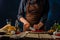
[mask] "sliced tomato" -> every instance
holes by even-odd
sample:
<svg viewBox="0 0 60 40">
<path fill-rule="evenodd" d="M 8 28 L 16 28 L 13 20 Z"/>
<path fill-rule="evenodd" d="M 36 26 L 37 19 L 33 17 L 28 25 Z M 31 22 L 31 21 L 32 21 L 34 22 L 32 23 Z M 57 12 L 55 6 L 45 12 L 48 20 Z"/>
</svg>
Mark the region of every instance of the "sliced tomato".
<svg viewBox="0 0 60 40">
<path fill-rule="evenodd" d="M 34 32 L 43 32 L 43 30 L 37 30 Z"/>
<path fill-rule="evenodd" d="M 56 36 L 60 36 L 60 34 L 55 34 Z"/>
</svg>

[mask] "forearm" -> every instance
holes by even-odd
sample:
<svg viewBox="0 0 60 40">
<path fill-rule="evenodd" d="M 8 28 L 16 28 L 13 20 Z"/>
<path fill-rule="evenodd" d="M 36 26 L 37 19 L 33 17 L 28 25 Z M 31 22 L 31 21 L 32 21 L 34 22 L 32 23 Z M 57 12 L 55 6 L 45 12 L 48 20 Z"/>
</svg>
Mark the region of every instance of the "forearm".
<svg viewBox="0 0 60 40">
<path fill-rule="evenodd" d="M 18 20 L 24 24 L 28 22 L 25 18 L 22 17 Z"/>
<path fill-rule="evenodd" d="M 28 21 L 22 17 L 19 19 L 23 24 L 23 31 L 25 31 L 29 30 L 30 25 Z"/>
<path fill-rule="evenodd" d="M 38 24 L 41 28 L 44 24 L 45 26 L 45 23 L 47 19 L 47 15 L 43 15 L 45 16 L 41 17 L 41 19 L 39 23 Z"/>
</svg>

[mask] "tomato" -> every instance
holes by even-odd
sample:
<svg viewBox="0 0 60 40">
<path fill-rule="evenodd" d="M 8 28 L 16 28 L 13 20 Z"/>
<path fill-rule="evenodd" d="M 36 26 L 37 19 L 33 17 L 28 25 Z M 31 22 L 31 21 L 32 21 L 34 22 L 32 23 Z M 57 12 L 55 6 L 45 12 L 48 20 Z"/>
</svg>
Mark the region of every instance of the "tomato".
<svg viewBox="0 0 60 40">
<path fill-rule="evenodd" d="M 19 34 L 21 32 L 17 32 L 14 34 Z"/>
<path fill-rule="evenodd" d="M 60 36 L 60 32 L 59 34 L 55 34 L 56 36 Z"/>
<path fill-rule="evenodd" d="M 42 30 L 33 30 L 30 32 L 45 32 Z"/>
<path fill-rule="evenodd" d="M 43 32 L 43 30 L 37 30 L 34 32 Z"/>
</svg>

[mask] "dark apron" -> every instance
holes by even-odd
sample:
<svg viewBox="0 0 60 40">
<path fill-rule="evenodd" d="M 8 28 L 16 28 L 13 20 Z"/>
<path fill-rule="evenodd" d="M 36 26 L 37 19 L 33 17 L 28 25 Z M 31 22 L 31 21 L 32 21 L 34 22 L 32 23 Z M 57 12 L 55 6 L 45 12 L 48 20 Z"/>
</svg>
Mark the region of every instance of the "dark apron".
<svg viewBox="0 0 60 40">
<path fill-rule="evenodd" d="M 27 4 L 28 8 L 27 6 L 26 13 L 26 19 L 30 24 L 32 27 L 34 24 L 38 24 L 40 22 L 41 14 L 43 13 L 41 13 L 43 9 L 42 6 L 43 8 L 43 1 L 42 3 L 41 1 L 39 6 L 36 2 L 37 5 L 34 7 L 33 5 L 35 4 Z M 31 11 L 35 10 L 34 11 L 34 12 Z"/>
<path fill-rule="evenodd" d="M 32 27 L 34 24 L 38 24 L 40 20 L 40 14 L 36 13 L 37 14 L 33 13 L 35 14 L 30 13 L 32 14 L 28 13 L 26 15 L 26 19 L 30 24 Z"/>
</svg>

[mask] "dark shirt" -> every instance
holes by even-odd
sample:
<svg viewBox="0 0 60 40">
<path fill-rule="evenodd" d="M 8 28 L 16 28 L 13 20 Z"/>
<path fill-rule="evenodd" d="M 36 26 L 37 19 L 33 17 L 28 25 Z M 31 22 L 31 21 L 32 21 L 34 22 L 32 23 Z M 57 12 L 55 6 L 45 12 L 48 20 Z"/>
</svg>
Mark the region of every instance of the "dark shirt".
<svg viewBox="0 0 60 40">
<path fill-rule="evenodd" d="M 41 0 L 37 0 L 37 4 L 39 5 L 41 5 L 39 3 L 41 2 L 39 1 L 43 1 L 43 9 L 42 13 L 39 14 L 42 14 L 40 21 L 45 22 L 46 18 L 47 20 L 48 10 L 48 6 L 49 8 L 48 4 L 48 0 Z M 25 19 L 26 15 L 26 7 L 28 3 L 28 0 L 21 0 L 19 8 L 18 15 L 17 16 L 19 20 L 21 17 L 24 17 Z M 35 2 L 32 0 L 30 0 L 30 4 L 33 4 Z"/>
</svg>

